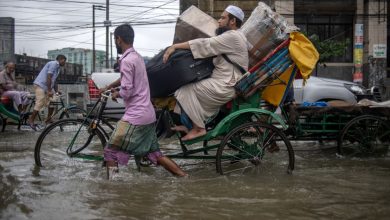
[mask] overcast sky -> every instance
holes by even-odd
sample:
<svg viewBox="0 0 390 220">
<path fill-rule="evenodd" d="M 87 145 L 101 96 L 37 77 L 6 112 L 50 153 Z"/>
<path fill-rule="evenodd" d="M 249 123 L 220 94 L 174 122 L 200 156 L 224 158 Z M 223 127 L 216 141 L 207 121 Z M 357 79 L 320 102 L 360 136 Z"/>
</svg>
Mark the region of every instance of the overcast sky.
<svg viewBox="0 0 390 220">
<path fill-rule="evenodd" d="M 60 49 L 66 47 L 85 48 L 92 49 L 92 4 L 105 6 L 107 0 L 0 0 L 0 17 L 15 17 L 15 53 L 26 53 L 32 56 L 47 57 L 47 51 L 53 49 Z M 144 56 L 154 56 L 159 50 L 171 45 L 173 39 L 175 23 L 179 13 L 179 0 L 110 0 L 109 17 L 112 22 L 111 33 L 120 23 L 129 22 L 133 25 L 135 32 L 135 38 L 134 47 Z M 106 29 L 103 25 L 106 15 L 105 10 L 95 10 L 96 40 L 96 49 L 101 50 L 105 50 L 105 43 Z M 113 47 L 114 57 L 116 53 L 115 47 Z"/>
</svg>

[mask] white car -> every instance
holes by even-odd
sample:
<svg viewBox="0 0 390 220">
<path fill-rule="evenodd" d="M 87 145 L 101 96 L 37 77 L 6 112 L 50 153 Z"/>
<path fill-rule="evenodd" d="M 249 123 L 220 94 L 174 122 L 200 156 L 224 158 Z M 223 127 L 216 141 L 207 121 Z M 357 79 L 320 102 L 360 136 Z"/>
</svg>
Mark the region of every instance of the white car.
<svg viewBox="0 0 390 220">
<path fill-rule="evenodd" d="M 296 103 L 311 102 L 325 101 L 325 102 L 329 101 L 338 100 L 347 102 L 351 104 L 356 104 L 360 99 L 365 98 L 372 98 L 372 94 L 366 90 L 363 86 L 352 82 L 334 79 L 311 76 L 307 81 L 305 86 L 302 85 L 303 79 L 296 79 L 293 84 L 294 88 L 294 98 Z"/>
<path fill-rule="evenodd" d="M 99 98 L 99 88 L 103 88 L 116 80 L 120 77 L 120 73 L 114 72 L 107 72 L 103 73 L 93 73 L 88 80 L 88 82 L 90 102 L 87 106 L 88 111 L 92 108 L 95 103 Z M 103 115 L 105 117 L 115 119 L 119 119 L 123 116 L 125 108 L 124 109 L 123 100 L 118 98 L 118 102 L 114 102 L 112 99 L 108 99 Z"/>
</svg>

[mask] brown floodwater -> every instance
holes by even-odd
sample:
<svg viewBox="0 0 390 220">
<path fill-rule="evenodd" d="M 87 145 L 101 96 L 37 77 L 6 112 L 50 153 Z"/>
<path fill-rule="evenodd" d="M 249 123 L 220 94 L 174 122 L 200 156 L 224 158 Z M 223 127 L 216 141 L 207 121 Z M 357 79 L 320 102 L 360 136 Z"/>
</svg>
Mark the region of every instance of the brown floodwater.
<svg viewBox="0 0 390 220">
<path fill-rule="evenodd" d="M 105 179 L 105 172 L 100 162 L 90 161 L 71 163 L 59 173 L 35 167 L 33 154 L 35 141 L 39 133 L 33 132 L 11 130 L 0 134 L 0 219 L 177 219 L 339 219 L 388 219 L 390 215 L 390 157 L 349 159 L 337 157 L 333 147 L 335 143 L 318 144 L 317 142 L 293 142 L 296 160 L 295 169 L 292 175 L 268 172 L 257 174 L 250 173 L 221 176 L 215 172 L 215 163 L 209 161 L 175 160 L 190 176 L 186 178 L 175 178 L 160 167 L 147 167 L 138 172 L 133 162 L 126 167 L 121 167 L 119 173 L 110 181 Z M 178 145 L 175 139 L 164 140 L 162 148 L 168 145 L 171 149 Z"/>
</svg>

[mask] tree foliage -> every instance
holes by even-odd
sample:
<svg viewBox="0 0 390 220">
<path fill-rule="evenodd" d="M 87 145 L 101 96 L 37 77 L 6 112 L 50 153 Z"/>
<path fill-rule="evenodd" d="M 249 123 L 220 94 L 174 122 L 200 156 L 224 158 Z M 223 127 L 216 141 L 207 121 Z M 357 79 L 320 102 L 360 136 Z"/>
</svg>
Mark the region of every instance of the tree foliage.
<svg viewBox="0 0 390 220">
<path fill-rule="evenodd" d="M 347 38 L 346 40 L 342 41 L 338 41 L 330 39 L 325 40 L 321 41 L 318 35 L 312 35 L 311 34 L 310 39 L 315 46 L 320 55 L 318 63 L 323 63 L 327 61 L 332 57 L 343 56 L 341 55 L 345 54 L 347 48 L 350 43 L 350 39 Z"/>
</svg>

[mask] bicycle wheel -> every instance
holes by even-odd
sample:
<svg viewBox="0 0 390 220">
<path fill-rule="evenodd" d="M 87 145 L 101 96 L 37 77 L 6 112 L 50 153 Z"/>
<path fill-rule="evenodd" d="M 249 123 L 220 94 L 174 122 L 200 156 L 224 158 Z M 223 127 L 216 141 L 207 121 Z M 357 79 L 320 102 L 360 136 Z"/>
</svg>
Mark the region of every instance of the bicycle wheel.
<svg viewBox="0 0 390 220">
<path fill-rule="evenodd" d="M 357 156 L 385 155 L 388 151 L 390 146 L 390 125 L 386 121 L 379 117 L 368 115 L 363 115 L 353 119 L 345 125 L 345 127 L 341 130 L 340 135 L 338 139 L 338 153 L 344 156 L 350 157 Z"/>
<path fill-rule="evenodd" d="M 69 108 L 65 108 L 60 115 L 59 119 L 72 118 L 76 118 L 74 119 L 80 118 L 84 118 L 86 115 L 87 114 L 86 111 L 78 107 L 71 107 Z"/>
<path fill-rule="evenodd" d="M 227 134 L 222 141 L 218 149 L 216 157 L 216 166 L 217 170 L 220 174 L 239 173 L 252 173 L 254 174 L 268 172 L 272 173 L 276 172 L 283 173 L 291 173 L 294 168 L 294 152 L 290 142 L 282 131 L 274 126 L 260 122 L 248 122 L 237 127 Z"/>
<path fill-rule="evenodd" d="M 36 165 L 41 167 L 43 166 L 48 169 L 56 169 L 70 165 L 81 164 L 86 161 L 97 160 L 102 160 L 103 151 L 106 141 L 104 136 L 99 129 L 90 129 L 90 122 L 79 119 L 64 119 L 53 123 L 43 130 L 38 139 L 35 146 L 34 156 Z M 73 143 L 72 148 L 68 147 Z"/>
</svg>

